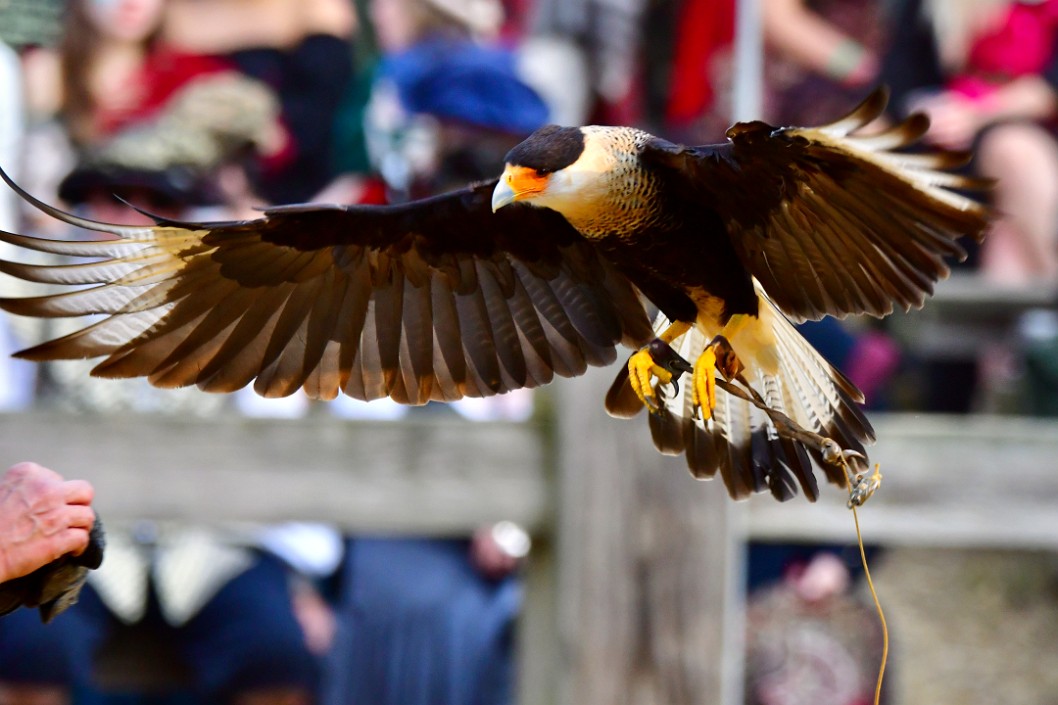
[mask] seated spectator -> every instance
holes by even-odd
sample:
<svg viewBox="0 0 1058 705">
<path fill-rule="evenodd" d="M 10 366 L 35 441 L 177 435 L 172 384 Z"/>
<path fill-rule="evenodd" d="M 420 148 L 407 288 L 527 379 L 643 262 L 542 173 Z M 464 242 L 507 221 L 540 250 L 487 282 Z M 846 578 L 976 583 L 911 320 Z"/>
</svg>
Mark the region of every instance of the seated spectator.
<svg viewBox="0 0 1058 705">
<path fill-rule="evenodd" d="M 184 51 L 159 38 L 165 7 L 165 0 L 118 0 L 108 3 L 72 0 L 65 15 L 64 30 L 56 51 L 45 48 L 28 49 L 23 55 L 28 106 L 36 127 L 56 115 L 74 151 L 73 162 L 97 162 L 96 150 L 118 151 L 125 144 L 130 160 L 150 171 L 162 171 L 161 161 L 172 159 L 163 166 L 202 165 L 213 156 L 202 151 L 230 150 L 230 142 L 252 131 L 254 144 L 253 165 L 257 171 L 279 168 L 290 159 L 289 134 L 274 111 L 263 123 L 248 127 L 244 122 L 245 115 L 256 120 L 262 113 L 256 106 L 262 101 L 275 101 L 264 84 L 258 84 L 238 72 L 233 62 L 222 57 Z M 155 146 L 133 136 L 144 128 L 156 135 L 167 133 L 158 123 L 190 121 L 198 126 L 198 131 L 181 133 L 185 143 Z M 41 160 L 35 153 L 26 181 L 43 182 L 51 189 L 64 172 L 39 174 Z M 46 148 L 47 154 L 61 152 L 54 140 Z M 49 168 L 68 170 L 61 162 Z M 255 104 L 244 111 L 247 99 Z M 37 186 L 34 192 L 47 192 Z"/>
<path fill-rule="evenodd" d="M 892 44 L 883 62 L 881 81 L 892 87 L 891 109 L 896 117 L 918 110 L 930 116 L 931 128 L 924 139 L 940 147 L 975 152 L 970 168 L 978 175 L 996 180 L 991 196 L 996 218 L 979 251 L 973 251 L 965 267 L 977 267 L 983 276 L 1007 287 L 1053 286 L 1058 277 L 1058 134 L 1055 129 L 1058 112 L 1058 1 L 1012 2 L 1005 0 L 908 0 L 894 22 Z M 932 388 L 924 406 L 930 411 L 965 412 L 976 406 L 988 408 L 991 400 L 1004 398 L 1018 381 L 1018 352 L 1003 341 L 988 341 L 978 360 L 928 361 L 925 376 Z"/>
<path fill-rule="evenodd" d="M 513 700 L 513 630 L 520 603 L 520 586 L 511 572 L 517 558 L 495 547 L 488 529 L 471 540 L 357 537 L 348 542 L 341 575 L 341 593 L 338 599 L 338 630 L 326 687 L 326 705 L 509 705 Z"/>
<path fill-rule="evenodd" d="M 762 9 L 762 20 L 767 52 L 766 60 L 765 117 L 774 124 L 815 125 L 842 114 L 862 99 L 878 79 L 879 54 L 885 43 L 884 3 L 877 0 L 854 2 L 847 0 L 765 0 Z"/>
<path fill-rule="evenodd" d="M 838 0 L 764 0 L 760 10 L 765 53 L 762 90 L 763 114 L 758 117 L 777 125 L 812 125 L 844 113 L 864 97 L 870 85 L 877 80 L 879 53 L 885 43 L 885 2 Z M 733 54 L 737 3 L 733 0 L 684 0 L 678 11 L 667 111 L 668 127 L 675 139 L 699 143 L 721 141 L 732 120 L 732 80 L 735 74 Z"/>
<path fill-rule="evenodd" d="M 920 110 L 930 115 L 932 126 L 925 139 L 941 147 L 958 150 L 975 148 L 974 168 L 981 175 L 996 179 L 994 198 L 998 219 L 982 247 L 980 264 L 984 275 L 1008 284 L 1024 284 L 1034 281 L 1054 282 L 1058 275 L 1058 142 L 1053 128 L 1058 108 L 1058 1 L 1026 2 L 985 1 L 967 4 L 958 0 L 908 1 L 894 25 L 893 45 L 884 63 L 881 79 L 893 88 L 892 110 L 899 114 Z"/>
<path fill-rule="evenodd" d="M 162 35 L 166 42 L 186 52 L 222 57 L 246 75 L 261 81 L 275 92 L 280 102 L 282 120 L 289 136 L 282 162 L 269 162 L 261 174 L 256 189 L 267 202 L 292 203 L 311 200 L 337 176 L 334 131 L 339 107 L 353 80 L 352 37 L 357 26 L 353 3 L 348 0 L 213 0 L 207 4 L 196 0 L 169 0 Z"/>
<path fill-rule="evenodd" d="M 549 120 L 547 106 L 537 93 L 520 77 L 514 52 L 489 43 L 502 21 L 502 9 L 496 0 L 487 0 L 471 5 L 445 0 L 371 0 L 371 18 L 382 55 L 365 118 L 369 153 L 391 189 L 403 196 L 443 190 L 446 186 L 494 175 L 508 149 Z"/>
<path fill-rule="evenodd" d="M 748 705 L 803 704 L 862 705 L 873 702 L 882 648 L 881 628 L 875 610 L 852 590 L 849 565 L 831 550 L 816 550 L 802 560 L 787 565 L 779 582 L 759 586 L 749 594 L 746 609 L 746 636 L 745 701 Z M 797 552 L 783 547 L 773 547 L 766 553 Z M 882 703 L 887 701 L 884 689 Z"/>
</svg>

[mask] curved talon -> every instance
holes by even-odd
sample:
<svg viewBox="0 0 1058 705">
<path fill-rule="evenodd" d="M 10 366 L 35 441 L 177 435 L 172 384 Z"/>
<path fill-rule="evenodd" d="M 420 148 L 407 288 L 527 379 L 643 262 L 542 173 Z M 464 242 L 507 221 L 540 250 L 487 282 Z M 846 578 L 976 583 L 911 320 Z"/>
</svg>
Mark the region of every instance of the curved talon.
<svg viewBox="0 0 1058 705">
<path fill-rule="evenodd" d="M 628 361 L 629 379 L 633 390 L 648 409 L 655 414 L 660 408 L 653 382 L 654 377 L 662 384 L 672 384 L 677 395 L 679 391 L 678 380 L 683 373 L 692 371 L 691 365 L 679 355 L 663 340 L 655 339 L 631 356 Z"/>
<path fill-rule="evenodd" d="M 710 347 L 714 352 L 717 359 L 716 368 L 729 380 L 735 379 L 745 368 L 741 361 L 737 356 L 728 339 L 722 335 L 717 335 L 710 344 Z"/>
</svg>

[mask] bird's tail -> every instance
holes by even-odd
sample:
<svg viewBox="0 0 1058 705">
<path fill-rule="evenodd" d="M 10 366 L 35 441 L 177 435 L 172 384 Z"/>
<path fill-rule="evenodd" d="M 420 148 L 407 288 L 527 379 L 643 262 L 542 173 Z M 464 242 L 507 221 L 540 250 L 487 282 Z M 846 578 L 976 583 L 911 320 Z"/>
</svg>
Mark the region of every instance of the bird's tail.
<svg viewBox="0 0 1058 705">
<path fill-rule="evenodd" d="M 750 402 L 719 389 L 712 418 L 703 422 L 693 409 L 690 380 L 684 380 L 676 393 L 671 385 L 658 385 L 656 389 L 661 409 L 648 417 L 654 445 L 664 454 L 685 455 L 690 472 L 699 479 L 712 478 L 719 472 L 730 495 L 736 499 L 767 490 L 781 501 L 794 497 L 799 486 L 808 499 L 818 498 L 818 485 L 812 469 L 813 459 L 833 484 L 846 485 L 842 470 L 823 462 L 818 450 L 781 435 L 769 415 Z M 746 366 L 745 377 L 772 410 L 785 414 L 803 428 L 834 440 L 842 449 L 864 452 L 864 445 L 874 441 L 873 428 L 857 406 L 864 399 L 858 389 L 812 347 L 766 297 L 761 295 L 761 322 L 767 324 L 774 339 L 773 348 L 764 352 L 769 360 L 762 364 L 748 355 L 739 357 Z M 631 417 L 644 407 L 630 387 L 627 368 L 621 369 L 606 399 L 607 410 L 616 417 Z M 693 362 L 710 341 L 694 326 L 671 345 L 684 359 Z M 670 322 L 661 315 L 655 322 L 655 331 L 663 330 Z"/>
</svg>

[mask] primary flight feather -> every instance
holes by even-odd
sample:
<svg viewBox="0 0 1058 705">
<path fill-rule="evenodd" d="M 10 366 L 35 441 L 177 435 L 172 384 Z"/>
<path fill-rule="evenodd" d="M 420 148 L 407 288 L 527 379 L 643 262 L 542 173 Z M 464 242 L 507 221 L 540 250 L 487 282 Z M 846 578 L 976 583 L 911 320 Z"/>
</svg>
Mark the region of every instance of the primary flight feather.
<svg viewBox="0 0 1058 705">
<path fill-rule="evenodd" d="M 33 360 L 103 357 L 92 373 L 104 377 L 145 377 L 159 387 L 195 386 L 225 393 L 252 383 L 262 396 L 284 396 L 303 388 L 313 398 L 331 399 L 341 392 L 366 400 L 388 397 L 408 405 L 485 396 L 546 383 L 615 361 L 619 343 L 636 350 L 606 398 L 609 412 L 626 417 L 648 405 L 654 442 L 663 453 L 683 453 L 696 477 L 720 475 L 734 498 L 767 489 L 783 500 L 800 488 L 813 500 L 818 492 L 808 448 L 778 434 L 767 413 L 715 387 L 714 373 L 744 375 L 770 407 L 853 451 L 873 439 L 870 425 L 856 407 L 860 392 L 802 339 L 789 321 L 918 308 L 949 269 L 944 258 L 964 256 L 959 237 L 981 237 L 989 218 L 986 207 L 954 190 L 984 186 L 948 170 L 960 164 L 960 155 L 899 152 L 929 127 L 921 115 L 870 137 L 849 134 L 881 114 L 887 96 L 878 90 L 847 117 L 821 128 L 777 128 L 756 121 L 733 126 L 725 144 L 686 148 L 626 127 L 544 127 L 510 152 L 501 178 L 428 199 L 393 206 L 278 206 L 249 221 L 197 223 L 158 219 L 152 227 L 115 226 L 72 216 L 37 200 L 0 174 L 19 194 L 58 219 L 118 238 L 88 242 L 51 241 L 3 232 L 0 239 L 25 249 L 89 259 L 84 263 L 40 266 L 0 261 L 0 271 L 28 281 L 79 287 L 63 293 L 0 301 L 5 310 L 34 317 L 104 315 L 80 331 L 18 353 Z M 677 368 L 693 373 L 687 385 L 668 384 Z M 661 311 L 652 323 L 646 302 Z M 841 475 L 827 468 L 829 479 L 844 484 Z"/>
</svg>

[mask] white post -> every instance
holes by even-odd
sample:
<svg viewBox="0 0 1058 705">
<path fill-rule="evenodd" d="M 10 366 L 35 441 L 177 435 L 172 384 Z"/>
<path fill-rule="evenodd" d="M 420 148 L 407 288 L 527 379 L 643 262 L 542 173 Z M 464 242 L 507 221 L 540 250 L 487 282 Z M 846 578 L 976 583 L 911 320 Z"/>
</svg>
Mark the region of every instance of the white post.
<svg viewBox="0 0 1058 705">
<path fill-rule="evenodd" d="M 762 119 L 763 53 L 762 0 L 737 0 L 734 56 L 733 121 L 739 121 Z"/>
</svg>

